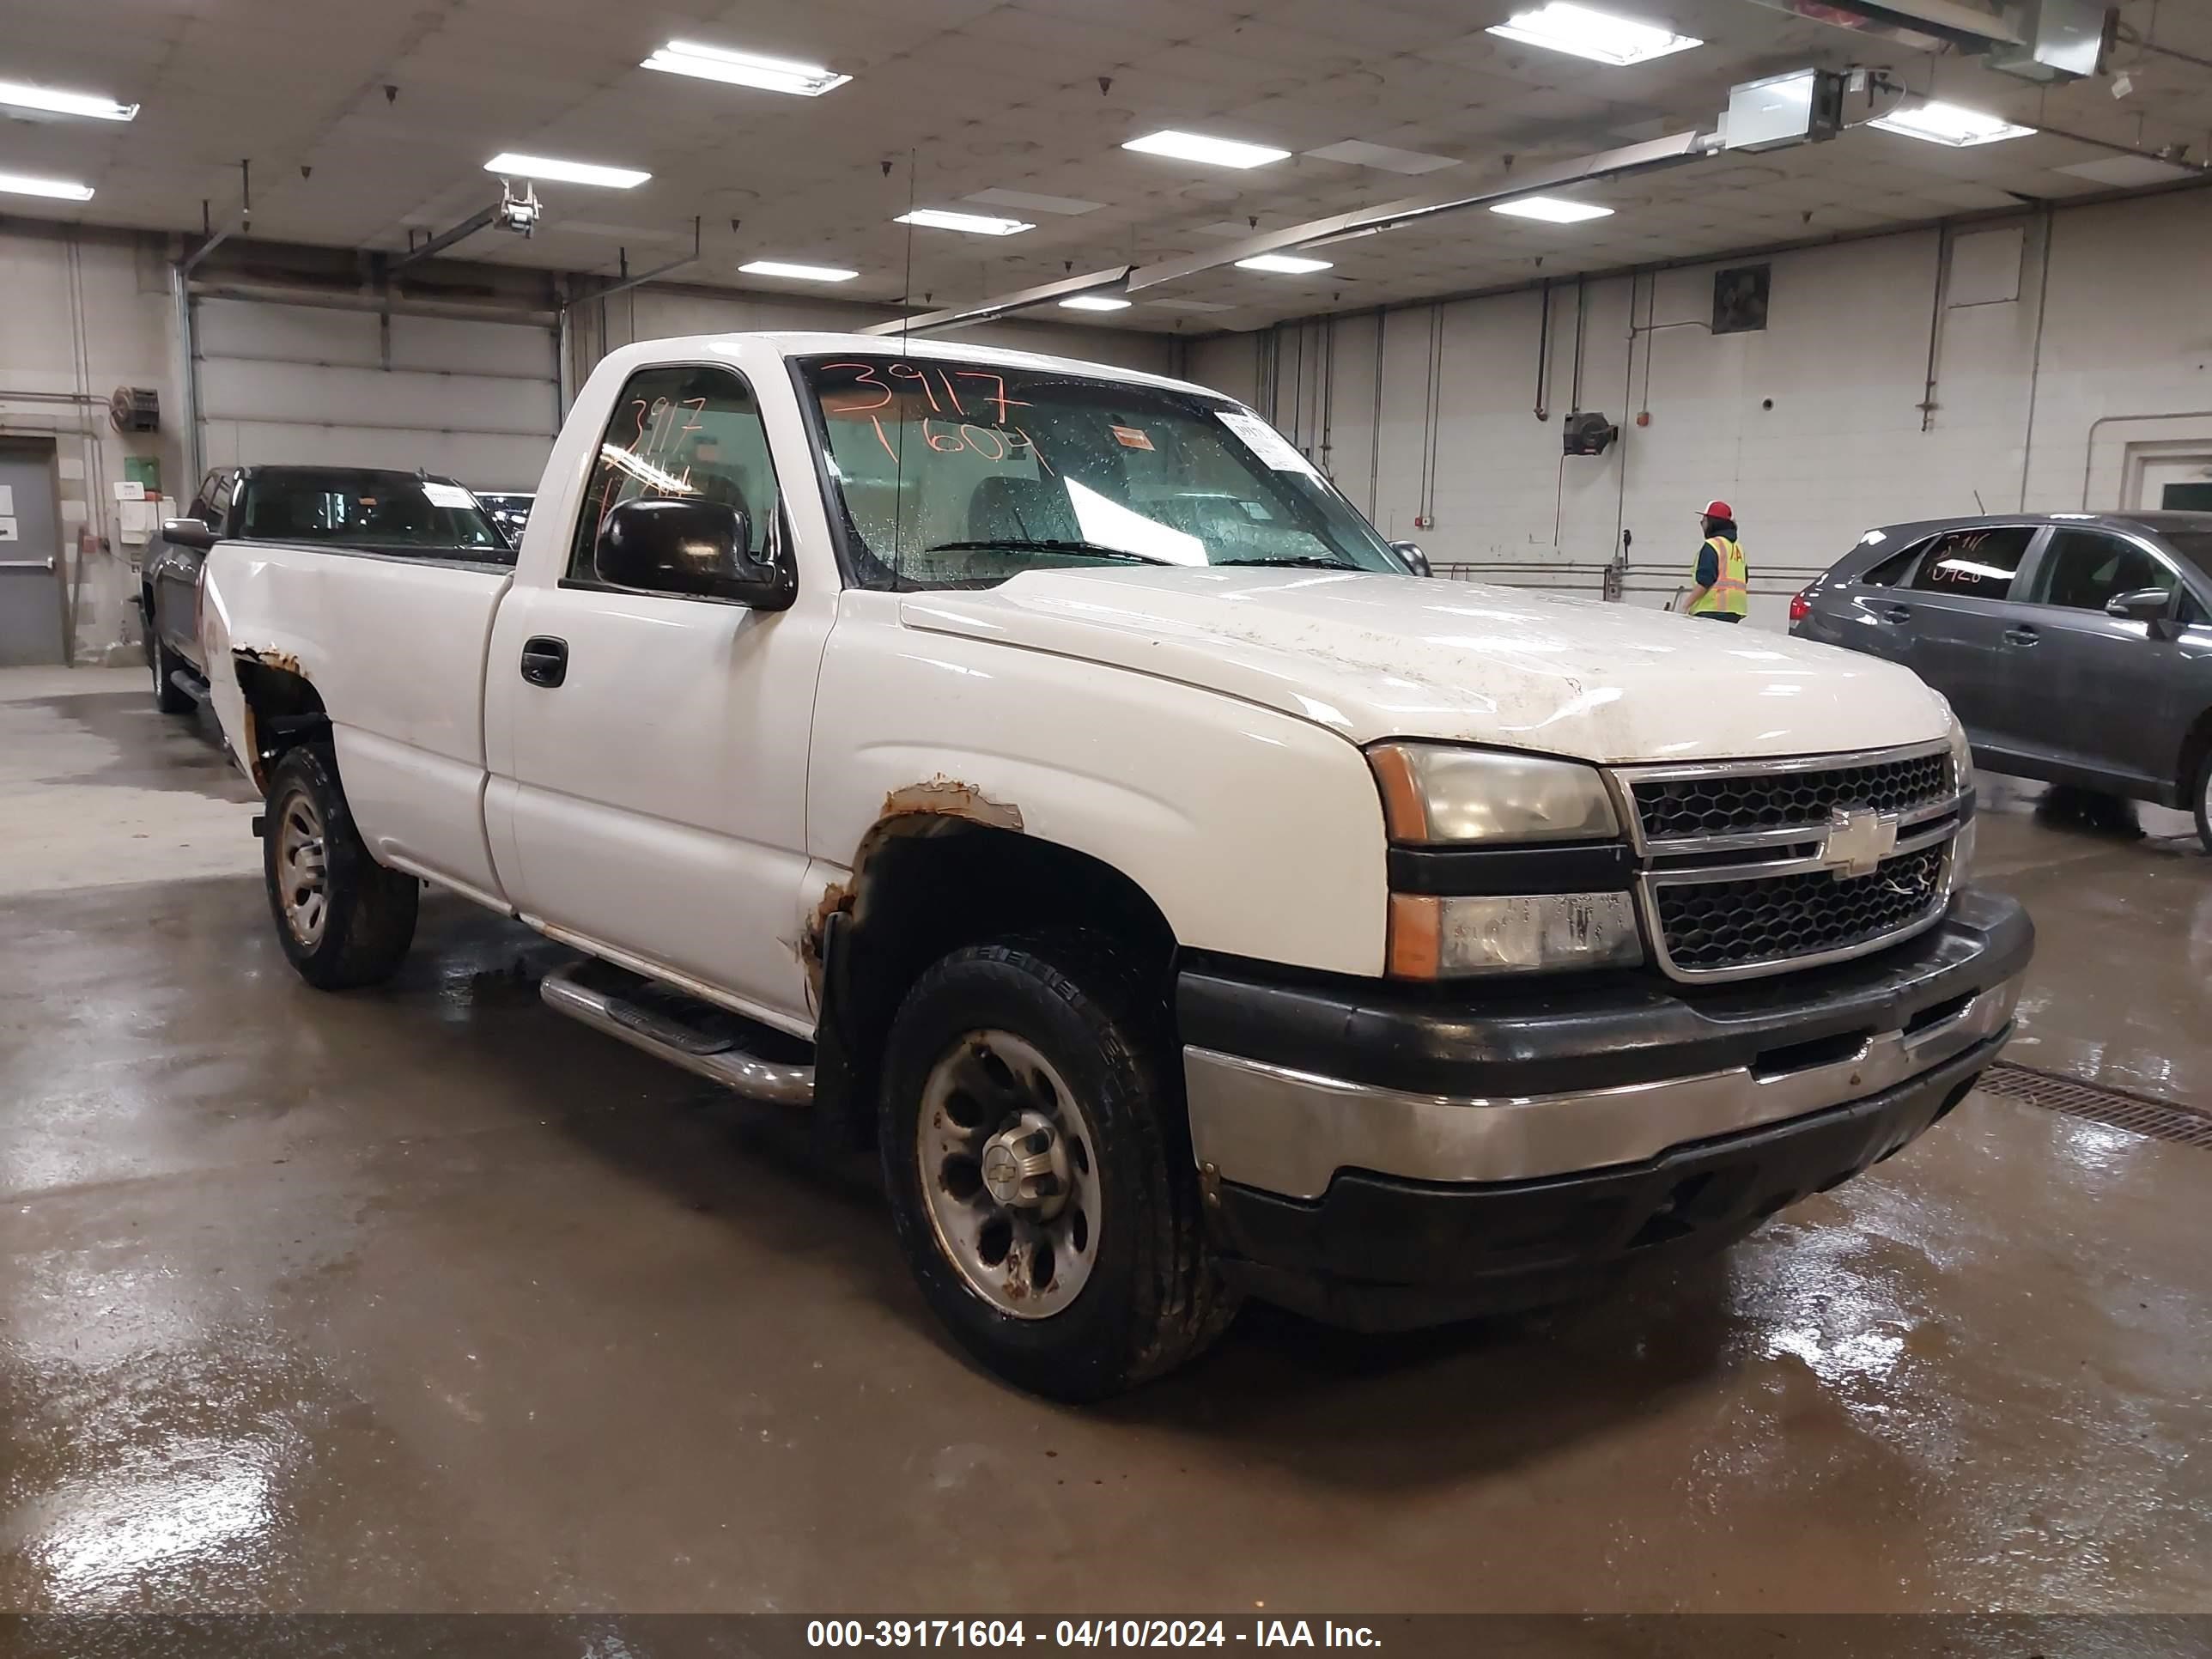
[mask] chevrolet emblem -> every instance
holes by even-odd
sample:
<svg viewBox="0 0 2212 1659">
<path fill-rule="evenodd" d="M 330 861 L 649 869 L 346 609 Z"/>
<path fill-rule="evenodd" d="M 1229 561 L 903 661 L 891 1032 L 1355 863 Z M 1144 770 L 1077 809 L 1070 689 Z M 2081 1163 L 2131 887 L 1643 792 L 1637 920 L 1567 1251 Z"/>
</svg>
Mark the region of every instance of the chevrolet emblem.
<svg viewBox="0 0 2212 1659">
<path fill-rule="evenodd" d="M 1880 813 L 1871 808 L 1832 808 L 1820 858 L 1838 880 L 1873 875 L 1895 848 L 1899 832 L 1899 817 L 1894 814 Z"/>
</svg>

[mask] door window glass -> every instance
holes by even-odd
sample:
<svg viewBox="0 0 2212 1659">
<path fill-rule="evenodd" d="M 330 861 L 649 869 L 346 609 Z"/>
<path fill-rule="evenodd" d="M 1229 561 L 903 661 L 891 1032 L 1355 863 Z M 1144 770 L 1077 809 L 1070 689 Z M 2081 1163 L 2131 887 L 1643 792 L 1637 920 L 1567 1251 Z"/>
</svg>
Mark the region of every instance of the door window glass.
<svg viewBox="0 0 2212 1659">
<path fill-rule="evenodd" d="M 1870 568 L 1858 579 L 1865 586 L 1893 586 L 1905 580 L 1913 562 L 1928 544 L 1924 543 L 1915 544 Z"/>
<path fill-rule="evenodd" d="M 2101 613 L 2108 601 L 2119 594 L 2154 588 L 2171 593 L 2178 580 L 2175 572 L 2135 544 L 2102 532 L 2069 529 L 2056 532 L 2042 561 L 2031 602 Z"/>
<path fill-rule="evenodd" d="M 589 476 L 568 568 L 569 580 L 596 584 L 594 550 L 602 521 L 617 505 L 641 497 L 665 497 L 726 503 L 746 514 L 753 556 L 772 559 L 780 543 L 780 495 L 760 410 L 747 383 L 732 368 L 708 366 L 666 366 L 639 371 L 623 386 Z"/>
<path fill-rule="evenodd" d="M 1915 590 L 1995 600 L 2009 598 L 2016 573 L 2036 531 L 2031 526 L 1999 526 L 1948 532 L 1930 541 L 1911 584 Z"/>
</svg>

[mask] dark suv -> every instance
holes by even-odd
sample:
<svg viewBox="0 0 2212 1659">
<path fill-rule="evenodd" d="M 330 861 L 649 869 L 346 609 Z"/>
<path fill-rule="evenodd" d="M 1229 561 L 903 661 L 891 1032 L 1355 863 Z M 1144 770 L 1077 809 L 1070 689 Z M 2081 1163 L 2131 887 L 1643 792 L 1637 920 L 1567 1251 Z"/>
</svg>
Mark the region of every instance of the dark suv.
<svg viewBox="0 0 2212 1659">
<path fill-rule="evenodd" d="M 179 714 L 194 708 L 205 683 L 198 633 L 199 580 L 206 553 L 216 540 L 263 540 L 336 547 L 396 556 L 425 554 L 513 564 L 514 548 L 471 493 L 448 478 L 421 472 L 308 465 L 215 468 L 206 475 L 182 517 L 167 520 L 147 551 L 141 578 L 146 649 L 158 708 Z"/>
<path fill-rule="evenodd" d="M 2212 513 L 2150 512 L 2133 514 L 2020 514 L 1905 523 L 1869 531 L 1856 549 L 1792 601 L 1791 634 L 1901 662 L 1947 696 L 1967 730 L 1977 762 L 1993 769 L 2194 810 L 2200 835 L 2212 850 Z"/>
</svg>

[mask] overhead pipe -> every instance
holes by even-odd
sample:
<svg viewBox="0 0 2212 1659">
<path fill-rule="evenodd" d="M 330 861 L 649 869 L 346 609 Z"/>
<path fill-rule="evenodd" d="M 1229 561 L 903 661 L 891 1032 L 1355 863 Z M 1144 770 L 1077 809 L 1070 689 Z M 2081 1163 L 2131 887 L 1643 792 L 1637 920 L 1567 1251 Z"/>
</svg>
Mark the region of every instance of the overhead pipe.
<svg viewBox="0 0 2212 1659">
<path fill-rule="evenodd" d="M 1549 338 L 1552 318 L 1552 278 L 1543 279 L 1541 292 L 1541 313 L 1538 348 L 1536 398 L 1533 411 L 1539 422 L 1548 421 L 1548 400 Z"/>
<path fill-rule="evenodd" d="M 422 259 L 433 257 L 495 222 L 507 203 L 503 197 L 468 218 L 386 262 L 386 274 Z"/>
<path fill-rule="evenodd" d="M 626 248 L 620 251 L 624 275 L 620 280 L 577 296 L 567 303 L 570 305 L 594 301 L 602 301 L 614 295 L 632 289 L 683 267 L 697 262 L 702 253 L 702 216 L 695 216 L 693 252 L 646 271 L 633 275 L 627 274 Z"/>
</svg>

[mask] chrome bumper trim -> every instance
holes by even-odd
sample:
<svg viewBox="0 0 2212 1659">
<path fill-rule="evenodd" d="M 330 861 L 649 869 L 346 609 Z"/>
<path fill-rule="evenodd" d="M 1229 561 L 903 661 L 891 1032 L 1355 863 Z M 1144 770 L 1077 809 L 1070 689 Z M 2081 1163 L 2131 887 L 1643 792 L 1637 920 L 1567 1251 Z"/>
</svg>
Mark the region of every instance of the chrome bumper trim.
<svg viewBox="0 0 2212 1659">
<path fill-rule="evenodd" d="M 1615 1088 L 1520 1097 L 1441 1097 L 1370 1087 L 1192 1046 L 1183 1051 L 1194 1156 L 1223 1180 L 1293 1198 L 1320 1198 L 1340 1170 L 1356 1169 L 1428 1182 L 1485 1183 L 1540 1178 L 1639 1162 L 1685 1143 L 1772 1124 L 1874 1095 L 1909 1081 L 2004 1030 L 2018 1000 L 2021 981 L 2017 977 L 1983 992 L 1951 1018 L 1909 1035 L 1895 1030 L 1869 1037 L 1855 1054 L 1832 1062 L 1765 1076 L 1744 1067 Z"/>
</svg>

